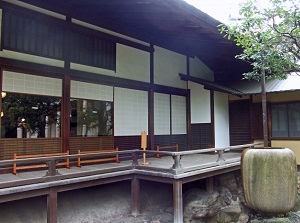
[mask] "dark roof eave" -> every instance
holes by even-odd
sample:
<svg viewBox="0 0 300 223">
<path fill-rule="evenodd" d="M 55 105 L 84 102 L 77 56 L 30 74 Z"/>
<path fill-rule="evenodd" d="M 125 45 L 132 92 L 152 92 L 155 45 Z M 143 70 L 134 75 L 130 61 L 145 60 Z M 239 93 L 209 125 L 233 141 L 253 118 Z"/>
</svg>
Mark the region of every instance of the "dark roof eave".
<svg viewBox="0 0 300 223">
<path fill-rule="evenodd" d="M 229 87 L 215 83 L 215 82 L 210 81 L 195 77 L 186 75 L 184 74 L 179 73 L 181 80 L 187 81 L 191 81 L 195 83 L 197 83 L 203 85 L 205 89 L 210 90 L 218 91 L 219 92 L 226 93 L 238 96 L 243 96 L 244 94 L 244 93 Z"/>
</svg>

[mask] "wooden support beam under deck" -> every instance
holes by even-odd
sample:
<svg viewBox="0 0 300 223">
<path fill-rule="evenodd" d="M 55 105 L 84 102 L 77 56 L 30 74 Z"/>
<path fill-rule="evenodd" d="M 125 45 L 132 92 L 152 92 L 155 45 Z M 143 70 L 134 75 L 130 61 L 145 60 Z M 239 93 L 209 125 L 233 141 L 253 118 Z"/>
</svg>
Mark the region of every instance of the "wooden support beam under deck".
<svg viewBox="0 0 300 223">
<path fill-rule="evenodd" d="M 47 196 L 47 223 L 57 223 L 57 189 L 56 187 L 53 187 L 49 188 L 49 194 Z"/>
<path fill-rule="evenodd" d="M 206 191 L 208 192 L 212 192 L 213 190 L 213 177 L 212 176 L 207 178 L 206 179 Z"/>
<path fill-rule="evenodd" d="M 174 218 L 174 223 L 182 223 L 183 221 L 183 203 L 182 186 L 182 181 L 180 180 L 174 180 L 173 183 L 173 200 Z"/>
<path fill-rule="evenodd" d="M 140 206 L 140 180 L 135 176 L 131 181 L 131 188 L 132 206 L 132 215 L 136 217 L 137 216 L 141 213 Z"/>
</svg>

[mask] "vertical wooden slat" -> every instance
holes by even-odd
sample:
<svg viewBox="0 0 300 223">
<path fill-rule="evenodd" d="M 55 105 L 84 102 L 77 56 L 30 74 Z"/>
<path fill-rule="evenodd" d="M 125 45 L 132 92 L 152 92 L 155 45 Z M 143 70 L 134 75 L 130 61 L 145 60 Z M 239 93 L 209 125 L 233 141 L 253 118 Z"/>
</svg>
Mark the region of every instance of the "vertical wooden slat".
<svg viewBox="0 0 300 223">
<path fill-rule="evenodd" d="M 180 180 L 174 180 L 173 183 L 173 199 L 174 217 L 174 223 L 182 223 L 183 221 L 183 204 L 182 187 L 182 181 Z"/>
<path fill-rule="evenodd" d="M 47 223 L 57 223 L 57 188 L 53 187 L 49 189 L 49 193 L 47 197 Z"/>
<path fill-rule="evenodd" d="M 70 84 L 70 76 L 68 75 L 64 75 L 62 89 L 63 87 L 62 93 L 63 91 L 62 100 L 62 104 L 61 106 L 62 110 L 61 114 L 62 112 L 61 118 L 62 116 L 61 125 L 62 145 L 62 152 L 65 152 L 69 150 L 70 148 Z"/>
</svg>

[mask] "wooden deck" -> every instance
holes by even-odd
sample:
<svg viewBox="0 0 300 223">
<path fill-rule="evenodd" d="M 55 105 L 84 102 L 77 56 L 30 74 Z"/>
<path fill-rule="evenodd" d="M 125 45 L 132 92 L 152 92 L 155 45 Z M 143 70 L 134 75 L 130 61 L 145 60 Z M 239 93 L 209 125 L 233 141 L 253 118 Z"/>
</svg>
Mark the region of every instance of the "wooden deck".
<svg viewBox="0 0 300 223">
<path fill-rule="evenodd" d="M 146 158 L 146 161 L 150 164 L 142 165 L 144 159 L 140 158 L 135 166 L 131 160 L 123 161 L 119 163 L 105 163 L 89 165 L 84 165 L 81 167 L 72 166 L 70 169 L 62 168 L 57 169 L 58 174 L 54 176 L 47 176 L 47 169 L 43 170 L 29 171 L 19 171 L 17 176 L 10 173 L 0 174 L 0 202 L 4 202 L 8 199 L 2 199 L 4 195 L 6 195 L 50 187 L 51 186 L 63 186 L 60 191 L 68 190 L 68 185 L 72 188 L 74 188 L 70 185 L 102 179 L 116 179 L 113 181 L 118 181 L 116 178 L 123 180 L 122 176 L 129 176 L 128 179 L 132 177 L 133 174 L 137 174 L 138 178 L 147 180 L 171 183 L 173 179 L 181 179 L 185 182 L 196 180 L 195 175 L 199 179 L 229 171 L 239 168 L 240 160 L 240 153 L 234 152 L 224 153 L 224 160 L 220 162 L 216 162 L 218 158 L 218 154 L 198 154 L 182 156 L 180 161 L 181 165 L 181 169 L 179 173 L 174 173 L 174 161 L 172 157 L 166 156 L 159 158 Z"/>
<path fill-rule="evenodd" d="M 43 162 L 48 163 L 48 169 L 33 171 L 19 171 L 17 176 L 10 173 L 0 174 L 0 203 L 32 197 L 44 195 L 48 196 L 48 201 L 47 205 L 48 211 L 47 217 L 52 218 L 47 222 L 56 223 L 57 209 L 57 193 L 65 191 L 77 189 L 126 180 L 131 180 L 132 212 L 133 216 L 140 214 L 140 205 L 139 201 L 140 197 L 140 180 L 146 180 L 173 184 L 173 190 L 174 222 L 181 222 L 183 217 L 182 184 L 202 179 L 206 179 L 208 187 L 212 187 L 212 178 L 213 176 L 240 169 L 241 150 L 234 150 L 248 147 L 254 144 L 241 146 L 222 148 L 215 148 L 200 150 L 196 150 L 176 152 L 159 151 L 161 158 L 156 158 L 157 151 L 153 151 L 133 150 L 108 153 L 73 155 L 54 157 L 48 157 L 14 160 L 10 160 L 0 161 L 0 166 L 12 166 L 13 163 L 22 164 L 27 164 L 31 162 Z M 85 165 L 76 168 L 75 163 L 78 157 L 87 158 L 102 156 L 115 155 L 117 154 L 133 158 L 130 160 L 121 161 L 120 163 L 114 162 Z M 55 162 L 69 157 L 71 164 L 71 168 L 56 168 Z M 144 152 L 146 156 L 147 165 L 142 158 Z"/>
</svg>

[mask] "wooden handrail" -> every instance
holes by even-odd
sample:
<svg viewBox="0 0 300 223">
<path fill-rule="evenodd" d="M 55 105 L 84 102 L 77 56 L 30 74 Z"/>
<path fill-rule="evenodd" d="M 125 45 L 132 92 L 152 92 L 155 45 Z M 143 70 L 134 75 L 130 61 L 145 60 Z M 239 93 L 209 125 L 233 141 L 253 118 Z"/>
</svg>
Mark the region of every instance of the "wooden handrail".
<svg viewBox="0 0 300 223">
<path fill-rule="evenodd" d="M 217 151 L 219 156 L 215 163 L 222 164 L 223 158 L 223 152 L 236 149 L 247 148 L 259 145 L 262 143 L 255 143 L 253 144 L 249 144 L 219 148 L 212 148 L 196 150 L 175 152 L 166 151 L 146 150 L 147 151 L 141 150 L 127 150 L 111 152 L 106 152 L 83 154 L 78 154 L 59 156 L 44 157 L 28 158 L 23 158 L 15 160 L 6 160 L 0 161 L 0 166 L 8 166 L 14 164 L 14 163 L 19 164 L 26 164 L 39 163 L 43 162 L 44 163 L 48 163 L 49 168 L 48 172 L 50 171 L 50 175 L 54 174 L 54 171 L 56 167 L 52 165 L 56 163 L 57 161 L 67 159 L 74 160 L 80 157 L 84 158 L 88 158 L 103 157 L 110 155 L 111 156 L 123 154 L 130 154 L 132 157 L 132 167 L 139 166 L 138 162 L 137 160 L 140 154 L 144 153 L 156 155 L 157 153 L 173 157 L 174 163 L 171 169 L 173 169 L 172 173 L 177 174 L 183 169 L 180 162 L 182 156 L 187 155 L 206 153 L 213 151 Z"/>
</svg>

